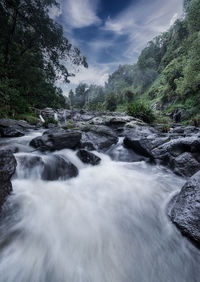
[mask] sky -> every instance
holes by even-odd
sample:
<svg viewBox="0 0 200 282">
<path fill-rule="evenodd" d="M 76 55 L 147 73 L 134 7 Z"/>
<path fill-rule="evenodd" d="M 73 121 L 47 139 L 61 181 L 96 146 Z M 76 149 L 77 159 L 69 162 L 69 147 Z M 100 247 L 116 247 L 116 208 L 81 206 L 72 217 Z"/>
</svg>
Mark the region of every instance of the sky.
<svg viewBox="0 0 200 282">
<path fill-rule="evenodd" d="M 181 17 L 183 13 L 183 0 L 59 0 L 60 5 L 60 9 L 52 8 L 49 15 L 56 21 L 60 23 L 63 27 L 64 33 L 74 46 L 78 47 L 81 51 L 82 55 L 86 56 L 89 67 L 88 69 L 82 68 L 78 70 L 73 70 L 76 75 L 70 79 L 71 83 L 69 85 L 59 84 L 63 90 L 64 94 L 68 93 L 70 88 L 74 88 L 80 83 L 104 85 L 110 74 L 121 64 L 132 64 L 136 62 L 141 51 L 146 45 L 146 44 L 156 36 L 169 29 L 176 19 Z"/>
</svg>

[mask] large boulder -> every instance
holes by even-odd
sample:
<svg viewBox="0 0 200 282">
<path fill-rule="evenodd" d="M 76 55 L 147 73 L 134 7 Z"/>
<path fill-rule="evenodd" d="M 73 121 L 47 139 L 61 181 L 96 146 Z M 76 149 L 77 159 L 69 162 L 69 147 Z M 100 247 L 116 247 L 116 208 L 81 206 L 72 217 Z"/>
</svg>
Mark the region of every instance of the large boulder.
<svg viewBox="0 0 200 282">
<path fill-rule="evenodd" d="M 200 170 L 200 164 L 197 160 L 192 154 L 193 153 L 185 152 L 184 153 L 175 158 L 172 163 L 173 169 L 174 172 L 179 175 L 182 176 L 190 177 Z"/>
<path fill-rule="evenodd" d="M 30 129 L 34 129 L 35 127 L 31 125 L 24 121 L 19 121 L 11 119 L 0 119 L 0 133 L 1 137 L 17 137 L 24 136 L 26 131 Z"/>
<path fill-rule="evenodd" d="M 76 149 L 80 144 L 81 136 L 81 132 L 77 131 L 66 130 L 64 131 L 55 131 L 55 134 L 52 130 L 50 134 L 45 134 L 42 136 L 37 137 L 33 139 L 30 143 L 31 146 L 36 148 L 42 151 L 52 151 L 66 149 Z"/>
<path fill-rule="evenodd" d="M 93 126 L 87 131 L 83 132 L 81 142 L 82 148 L 85 148 L 89 150 L 105 151 L 111 147 L 112 145 L 117 143 L 118 142 L 118 138 L 115 132 L 111 129 L 105 126 Z"/>
<path fill-rule="evenodd" d="M 142 131 L 138 131 L 138 127 L 129 131 L 125 131 L 124 146 L 127 148 L 131 149 L 136 153 L 147 158 L 149 158 L 155 162 L 166 166 L 171 169 L 177 174 L 183 176 L 190 177 L 198 171 L 200 170 L 200 143 L 199 130 L 193 127 L 178 127 L 173 129 L 168 133 L 163 133 L 157 132 L 149 128 L 150 132 L 146 131 L 144 126 Z M 187 133 L 191 133 L 188 138 Z"/>
<path fill-rule="evenodd" d="M 44 180 L 52 181 L 57 180 L 66 180 L 77 176 L 78 174 L 78 170 L 74 164 L 73 164 L 66 158 L 61 155 L 52 155 L 47 158 L 44 164 L 44 166 L 41 177 Z"/>
<path fill-rule="evenodd" d="M 15 172 L 17 163 L 16 162 L 15 158 L 10 150 L 0 150 L 0 209 L 6 198 L 10 193 L 12 190 L 11 178 Z"/>
<path fill-rule="evenodd" d="M 23 130 L 28 129 L 34 129 L 35 127 L 31 125 L 24 121 L 20 121 L 11 119 L 0 119 L 0 127 L 3 128 L 16 127 L 14 128 L 25 129 Z"/>
<path fill-rule="evenodd" d="M 1 137 L 20 137 L 25 135 L 23 131 L 20 129 L 14 127 L 2 128 L 1 126 L 0 131 Z"/>
<path fill-rule="evenodd" d="M 190 178 L 183 187 L 180 193 L 173 198 L 169 204 L 168 213 L 173 223 L 179 228 L 183 235 L 187 236 L 191 240 L 200 248 L 200 172 L 198 172 Z"/>
<path fill-rule="evenodd" d="M 26 178 L 42 179 L 47 181 L 64 180 L 71 179 L 69 178 L 76 177 L 78 174 L 78 169 L 65 157 L 61 155 L 40 156 L 29 154 L 17 154 L 16 156 L 18 164 L 17 173 L 18 178 L 23 178 L 28 179 Z"/>
<path fill-rule="evenodd" d="M 77 155 L 82 162 L 88 164 L 90 164 L 94 166 L 94 165 L 98 165 L 101 161 L 101 158 L 100 158 L 94 154 L 85 150 L 81 149 L 83 150 L 79 150 L 77 153 Z"/>
</svg>

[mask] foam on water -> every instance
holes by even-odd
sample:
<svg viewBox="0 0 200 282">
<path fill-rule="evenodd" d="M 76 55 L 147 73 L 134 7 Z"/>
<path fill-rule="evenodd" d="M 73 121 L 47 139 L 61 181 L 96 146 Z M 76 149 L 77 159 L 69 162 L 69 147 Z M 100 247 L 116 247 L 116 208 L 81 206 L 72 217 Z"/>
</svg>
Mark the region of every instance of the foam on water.
<svg viewBox="0 0 200 282">
<path fill-rule="evenodd" d="M 166 205 L 172 193 L 180 189 L 184 181 L 162 168 L 148 165 L 143 162 L 138 163 L 114 162 L 106 155 L 97 153 L 102 159 L 101 164 L 94 167 L 83 165 L 77 157 L 75 153 L 69 150 L 58 151 L 70 159 L 79 169 L 79 176 L 70 180 L 49 182 L 40 180 L 34 175 L 27 180 L 21 176 L 13 181 L 13 194 L 8 199 L 4 207 L 0 222 L 0 282 L 180 282 L 198 282 L 200 275 L 199 265 L 200 261 L 199 251 L 188 242 L 171 223 L 166 215 Z"/>
</svg>

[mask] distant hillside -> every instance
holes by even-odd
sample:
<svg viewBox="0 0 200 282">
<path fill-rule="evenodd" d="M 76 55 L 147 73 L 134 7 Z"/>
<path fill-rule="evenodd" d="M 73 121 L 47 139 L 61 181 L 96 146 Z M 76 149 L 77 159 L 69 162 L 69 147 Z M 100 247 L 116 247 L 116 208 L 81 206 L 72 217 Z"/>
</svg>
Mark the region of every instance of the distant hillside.
<svg viewBox="0 0 200 282">
<path fill-rule="evenodd" d="M 75 92 L 70 91 L 70 98 L 72 106 L 93 109 L 125 110 L 127 105 L 137 100 L 142 101 L 152 107 L 153 109 L 169 115 L 179 112 L 182 121 L 199 120 L 200 116 L 200 0 L 184 0 L 185 17 L 182 19 L 177 20 L 171 28 L 166 32 L 158 36 L 148 43 L 147 47 L 142 51 L 136 64 L 132 65 L 122 65 L 109 77 L 108 81 L 104 87 L 82 84 L 78 86 Z"/>
</svg>

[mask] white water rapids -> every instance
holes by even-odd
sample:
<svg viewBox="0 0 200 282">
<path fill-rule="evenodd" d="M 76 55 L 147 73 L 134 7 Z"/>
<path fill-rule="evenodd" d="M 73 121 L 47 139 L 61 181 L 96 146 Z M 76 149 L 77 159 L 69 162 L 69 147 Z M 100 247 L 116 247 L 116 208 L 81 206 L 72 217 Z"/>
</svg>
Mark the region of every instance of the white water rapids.
<svg viewBox="0 0 200 282">
<path fill-rule="evenodd" d="M 148 165 L 143 162 L 131 163 L 112 161 L 106 154 L 98 154 L 102 160 L 101 164 L 95 167 L 84 165 L 77 158 L 75 152 L 65 150 L 58 152 L 69 158 L 79 168 L 79 176 L 70 180 L 49 182 L 38 179 L 35 173 L 25 180 L 18 166 L 18 177 L 12 180 L 14 191 L 5 204 L 0 219 L 0 282 L 200 282 L 200 256 L 198 250 L 182 236 L 166 215 L 166 206 L 172 194 L 181 188 L 185 181 L 160 167 Z M 22 137 L 19 142 L 26 144 L 30 138 Z"/>
</svg>

